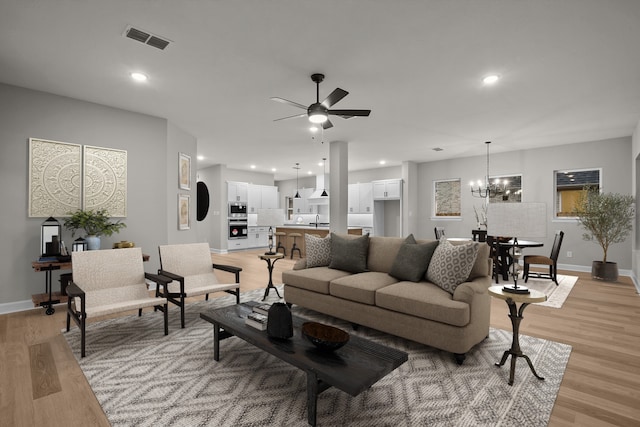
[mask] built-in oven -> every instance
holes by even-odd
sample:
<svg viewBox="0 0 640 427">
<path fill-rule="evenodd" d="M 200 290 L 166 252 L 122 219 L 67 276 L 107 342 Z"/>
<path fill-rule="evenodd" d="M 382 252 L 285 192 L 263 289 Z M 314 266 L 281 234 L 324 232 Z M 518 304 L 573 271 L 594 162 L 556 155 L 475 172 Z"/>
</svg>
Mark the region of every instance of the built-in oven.
<svg viewBox="0 0 640 427">
<path fill-rule="evenodd" d="M 229 202 L 228 215 L 229 219 L 242 218 L 247 219 L 247 202 Z"/>
<path fill-rule="evenodd" d="M 228 239 L 244 239 L 248 238 L 248 221 L 245 219 L 228 219 Z"/>
</svg>

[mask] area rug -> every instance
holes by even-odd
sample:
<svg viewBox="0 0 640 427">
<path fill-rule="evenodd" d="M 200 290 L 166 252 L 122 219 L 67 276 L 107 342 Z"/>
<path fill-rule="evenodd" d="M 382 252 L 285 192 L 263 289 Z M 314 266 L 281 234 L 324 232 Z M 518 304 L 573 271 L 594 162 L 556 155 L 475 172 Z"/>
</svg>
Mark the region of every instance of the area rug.
<svg viewBox="0 0 640 427">
<path fill-rule="evenodd" d="M 220 362 L 213 361 L 212 325 L 199 318 L 199 312 L 234 303 L 233 296 L 189 304 L 186 309 L 186 329 L 179 329 L 179 310 L 170 310 L 170 335 L 163 336 L 162 313 L 147 312 L 141 317 L 133 315 L 92 324 L 87 327 L 87 357 L 79 359 L 80 335 L 76 327 L 64 335 L 112 426 L 306 426 L 306 376 L 303 372 L 235 337 L 222 341 Z M 547 426 L 571 350 L 571 346 L 527 336 L 520 336 L 521 348 L 531 359 L 538 373 L 545 377 L 544 382 L 535 378 L 523 359 L 518 360 L 514 386 L 508 386 L 509 364 L 499 368 L 493 365 L 511 345 L 511 331 L 491 329 L 489 337 L 470 352 L 462 366 L 456 364 L 451 354 L 363 327 L 354 332 L 346 322 L 293 306 L 294 314 L 337 326 L 356 334 L 410 353 L 408 361 L 356 398 L 332 387 L 318 396 L 318 426 Z M 263 290 L 255 290 L 242 294 L 242 301 L 260 300 Z"/>
<path fill-rule="evenodd" d="M 540 291 L 547 295 L 547 301 L 535 304 L 555 308 L 561 308 L 577 281 L 579 277 L 575 276 L 563 275 L 557 275 L 558 285 L 554 282 L 548 279 L 530 277 L 525 285 L 521 272 L 518 281 L 518 285 L 526 286 L 527 288 Z M 509 284 L 513 284 L 513 280 L 505 281 L 500 277 L 500 285 Z"/>
</svg>

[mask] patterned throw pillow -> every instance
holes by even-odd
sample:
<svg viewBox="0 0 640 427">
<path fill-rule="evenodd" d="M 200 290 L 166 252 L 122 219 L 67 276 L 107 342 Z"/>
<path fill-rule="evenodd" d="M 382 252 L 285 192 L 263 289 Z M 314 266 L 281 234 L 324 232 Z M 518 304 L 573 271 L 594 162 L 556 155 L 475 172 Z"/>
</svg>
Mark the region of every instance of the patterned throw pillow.
<svg viewBox="0 0 640 427">
<path fill-rule="evenodd" d="M 417 244 L 412 234 L 410 234 L 400 248 L 395 259 L 389 274 L 393 277 L 400 280 L 406 280 L 414 282 L 419 282 L 423 277 L 429 265 L 435 250 L 438 245 L 437 241 L 420 244 Z"/>
<path fill-rule="evenodd" d="M 355 238 L 344 237 L 331 232 L 331 260 L 328 268 L 343 270 L 353 273 L 360 273 L 366 271 L 367 267 L 367 259 L 369 243 L 369 236 L 368 234 Z"/>
<path fill-rule="evenodd" d="M 326 266 L 329 265 L 331 258 L 331 236 L 330 234 L 323 238 L 310 234 L 305 234 L 305 241 L 307 264 L 307 268 Z"/>
<path fill-rule="evenodd" d="M 479 247 L 479 243 L 475 242 L 459 245 L 453 245 L 443 236 L 435 250 L 427 271 L 427 279 L 451 294 L 453 294 L 457 286 L 467 280 L 477 257 Z"/>
</svg>

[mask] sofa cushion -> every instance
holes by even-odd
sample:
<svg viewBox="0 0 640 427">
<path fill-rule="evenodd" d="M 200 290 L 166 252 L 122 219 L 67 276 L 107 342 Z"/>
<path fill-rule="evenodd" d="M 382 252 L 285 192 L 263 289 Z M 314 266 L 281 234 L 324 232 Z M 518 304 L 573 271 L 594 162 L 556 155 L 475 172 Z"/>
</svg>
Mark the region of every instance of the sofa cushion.
<svg viewBox="0 0 640 427">
<path fill-rule="evenodd" d="M 367 258 L 369 243 L 369 235 L 367 234 L 353 238 L 336 234 L 331 232 L 331 260 L 329 266 L 332 269 L 337 269 L 354 273 L 360 273 L 366 271 L 367 267 Z"/>
<path fill-rule="evenodd" d="M 426 282 L 417 283 L 405 281 L 401 281 L 379 289 L 376 293 L 376 306 L 426 319 L 456 326 L 466 326 L 470 320 L 470 308 L 467 303 L 453 300 L 452 295 L 434 284 Z"/>
<path fill-rule="evenodd" d="M 406 239 L 399 237 L 392 237 L 372 236 L 369 240 L 369 250 L 367 262 L 367 266 L 369 271 L 389 273 L 400 248 Z"/>
<path fill-rule="evenodd" d="M 419 282 L 423 277 L 429 265 L 431 259 L 435 250 L 438 245 L 437 241 L 428 243 L 416 244 L 412 234 L 409 236 L 414 243 L 410 243 L 410 241 L 405 241 L 400 248 L 389 273 L 392 276 L 400 280 L 407 280 L 415 282 Z"/>
<path fill-rule="evenodd" d="M 437 285 L 451 294 L 454 292 L 456 287 L 467 280 L 476 260 L 479 248 L 479 243 L 473 242 L 457 245 L 452 245 L 444 236 L 435 250 L 427 271 L 427 279 L 431 282 Z"/>
<path fill-rule="evenodd" d="M 312 234 L 305 234 L 305 243 L 307 263 L 305 267 L 310 268 L 323 266 L 327 266 L 330 264 L 331 256 L 331 236 L 330 234 L 323 238 Z"/>
<path fill-rule="evenodd" d="M 332 296 L 370 305 L 375 305 L 375 291 L 398 281 L 386 273 L 378 272 L 364 272 L 347 276 L 332 280 L 329 286 L 329 291 Z"/>
<path fill-rule="evenodd" d="M 470 273 L 467 282 L 479 277 L 492 275 L 489 266 L 490 248 L 488 244 L 478 244 L 478 252 L 476 260 Z"/>
<path fill-rule="evenodd" d="M 328 267 L 316 267 L 316 268 L 297 270 L 288 270 L 282 272 L 282 279 L 284 284 L 315 292 L 325 294 L 329 294 L 329 282 L 333 280 L 341 277 L 350 275 L 350 273 L 341 270 L 331 269 Z"/>
</svg>

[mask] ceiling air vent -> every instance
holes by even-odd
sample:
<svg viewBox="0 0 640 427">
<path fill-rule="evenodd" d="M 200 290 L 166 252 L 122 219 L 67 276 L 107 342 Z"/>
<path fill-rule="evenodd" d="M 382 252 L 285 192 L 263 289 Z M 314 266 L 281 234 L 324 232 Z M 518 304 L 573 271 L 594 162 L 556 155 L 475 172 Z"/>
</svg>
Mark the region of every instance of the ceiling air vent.
<svg viewBox="0 0 640 427">
<path fill-rule="evenodd" d="M 170 40 L 160 37 L 149 32 L 141 29 L 129 26 L 125 29 L 124 36 L 126 37 L 140 42 L 159 49 L 164 50 L 171 42 Z"/>
</svg>

